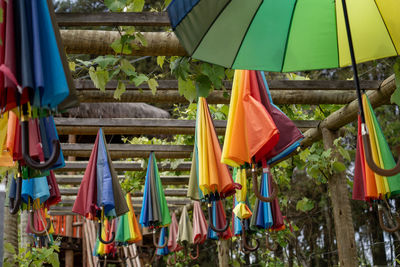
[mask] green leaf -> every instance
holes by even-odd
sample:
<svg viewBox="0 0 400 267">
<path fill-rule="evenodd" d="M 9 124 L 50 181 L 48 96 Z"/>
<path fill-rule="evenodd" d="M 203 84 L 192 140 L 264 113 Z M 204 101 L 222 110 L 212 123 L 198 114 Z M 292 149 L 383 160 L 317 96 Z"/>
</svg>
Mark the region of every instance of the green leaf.
<svg viewBox="0 0 400 267">
<path fill-rule="evenodd" d="M 190 70 L 189 59 L 185 57 L 179 58 L 179 57 L 174 60 L 171 60 L 170 65 L 171 73 L 175 75 L 177 77 L 175 78 L 180 78 L 186 81 L 190 72 Z"/>
<path fill-rule="evenodd" d="M 157 65 L 161 67 L 159 68 L 163 68 L 163 67 L 165 60 L 166 57 L 164 56 L 157 56 Z"/>
<path fill-rule="evenodd" d="M 133 0 L 134 8 L 133 7 L 133 12 L 141 12 L 143 11 L 144 3 L 145 5 L 145 0 Z"/>
<path fill-rule="evenodd" d="M 135 75 L 136 76 L 137 74 L 135 70 L 135 67 L 126 59 L 122 59 L 120 62 L 121 70 L 126 74 L 129 76 Z"/>
<path fill-rule="evenodd" d="M 211 83 L 210 78 L 204 75 L 201 75 L 196 78 L 196 85 L 197 95 L 200 97 L 206 97 L 209 95 L 211 88 Z"/>
<path fill-rule="evenodd" d="M 70 71 L 75 72 L 76 67 L 76 63 L 74 62 L 70 62 L 72 61 L 68 62 L 69 63 L 69 67 Z"/>
<path fill-rule="evenodd" d="M 104 0 L 104 4 L 108 7 L 107 8 L 114 12 L 118 12 L 122 11 L 122 10 L 126 5 L 126 0 Z"/>
<path fill-rule="evenodd" d="M 333 162 L 332 166 L 335 171 L 338 172 L 342 172 L 346 170 L 346 167 L 342 162 L 336 161 L 334 162 Z"/>
<path fill-rule="evenodd" d="M 225 70 L 223 67 L 216 65 L 212 65 L 207 63 L 203 63 L 202 66 L 201 70 L 203 74 L 207 76 L 214 85 L 216 89 L 218 89 L 222 87 L 222 80 L 225 76 Z"/>
<path fill-rule="evenodd" d="M 400 106 L 400 57 L 398 57 L 393 67 L 394 72 L 395 76 L 396 88 L 395 92 L 392 94 L 391 99 L 390 98 L 391 103 L 395 103 L 396 105 Z"/>
<path fill-rule="evenodd" d="M 82 64 L 86 67 L 90 66 L 91 64 L 92 66 L 92 62 L 90 61 L 86 61 L 78 59 L 76 59 L 76 61 Z"/>
<path fill-rule="evenodd" d="M 350 155 L 348 151 L 343 148 L 342 146 L 338 146 L 338 150 L 341 156 L 348 161 L 351 161 Z"/>
<path fill-rule="evenodd" d="M 52 253 L 52 254 L 48 256 L 46 261 L 54 267 L 59 267 L 60 265 L 59 258 L 57 253 Z"/>
<path fill-rule="evenodd" d="M 126 87 L 124 82 L 118 81 L 118 84 L 116 90 L 114 92 L 114 98 L 119 100 L 121 99 L 121 95 L 126 91 Z"/>
<path fill-rule="evenodd" d="M 148 85 L 151 90 L 153 95 L 155 95 L 157 90 L 158 85 L 159 85 L 157 81 L 158 80 L 156 80 L 153 78 L 152 78 L 147 81 Z"/>
<path fill-rule="evenodd" d="M 178 90 L 181 96 L 182 94 L 191 104 L 196 97 L 196 88 L 192 80 L 183 80 L 180 76 L 178 79 Z"/>
<path fill-rule="evenodd" d="M 142 33 L 138 32 L 137 34 L 136 32 L 136 36 L 139 40 L 142 45 L 142 46 L 146 47 L 148 44 L 146 39 Z"/>
<path fill-rule="evenodd" d="M 6 251 L 11 254 L 16 254 L 15 248 L 8 242 L 5 242 L 4 245 L 5 252 Z"/>
<path fill-rule="evenodd" d="M 172 0 L 164 0 L 164 7 L 166 7 L 170 4 Z"/>
<path fill-rule="evenodd" d="M 90 67 L 89 70 L 89 75 L 95 86 L 97 88 L 104 92 L 105 91 L 105 87 L 107 83 L 109 80 L 109 75 L 108 71 L 107 71 L 97 68 L 95 71 L 94 67 Z"/>
<path fill-rule="evenodd" d="M 115 52 L 116 53 L 130 54 L 132 54 L 132 46 L 128 43 L 123 41 L 121 37 L 120 39 L 115 40 L 111 45 L 111 47 Z M 122 50 L 123 48 L 123 52 Z"/>
<path fill-rule="evenodd" d="M 107 55 L 109 56 L 99 56 L 93 60 L 93 63 L 97 64 L 103 69 L 105 69 L 107 66 L 114 65 L 118 60 L 119 59 L 113 56 Z"/>
<path fill-rule="evenodd" d="M 297 202 L 296 206 L 296 210 L 299 210 L 305 212 L 312 210 L 314 208 L 314 204 L 313 201 L 305 197 L 303 197 L 303 199 Z"/>
<path fill-rule="evenodd" d="M 139 75 L 133 78 L 132 80 L 135 84 L 137 86 L 141 85 L 143 82 L 147 82 L 149 79 L 146 75 L 142 74 L 139 74 Z"/>
</svg>

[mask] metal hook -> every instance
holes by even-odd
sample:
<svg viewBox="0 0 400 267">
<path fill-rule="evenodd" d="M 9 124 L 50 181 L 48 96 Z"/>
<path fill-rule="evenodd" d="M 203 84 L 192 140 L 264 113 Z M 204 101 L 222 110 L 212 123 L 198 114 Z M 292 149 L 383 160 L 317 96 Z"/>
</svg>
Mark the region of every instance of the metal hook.
<svg viewBox="0 0 400 267">
<path fill-rule="evenodd" d="M 16 194 L 15 199 L 13 198 L 9 198 L 9 213 L 13 215 L 17 214 L 20 209 L 21 203 L 21 195 L 22 185 L 21 168 L 22 167 L 18 166 L 18 171 L 16 181 Z"/>
<path fill-rule="evenodd" d="M 154 227 L 153 232 L 153 243 L 156 248 L 161 249 L 165 248 L 167 246 L 168 242 L 168 238 L 166 237 L 165 236 L 165 241 L 163 245 L 159 246 L 157 241 L 156 240 L 156 230 Z"/>
<path fill-rule="evenodd" d="M 378 212 L 379 222 L 382 229 L 387 232 L 392 233 L 397 231 L 400 230 L 400 219 L 398 215 L 395 216 L 395 226 L 392 228 L 387 227 L 384 223 L 383 220 L 383 214 L 385 213 L 384 209 L 382 205 L 378 204 Z"/>
<path fill-rule="evenodd" d="M 38 236 L 41 236 L 45 235 L 49 231 L 51 227 L 51 223 L 50 218 L 46 218 L 46 222 L 47 224 L 44 230 L 40 231 L 36 230 L 35 226 L 34 225 L 34 211 L 32 207 L 31 208 L 29 211 L 29 217 L 30 215 L 29 222 L 29 228 L 31 232 Z"/>
<path fill-rule="evenodd" d="M 277 249 L 277 245 L 275 242 L 273 246 L 269 243 L 269 235 L 267 235 L 266 238 L 266 248 L 270 250 L 271 251 L 276 251 Z"/>
<path fill-rule="evenodd" d="M 253 187 L 253 191 L 256 197 L 260 200 L 264 202 L 271 202 L 276 198 L 278 190 L 278 188 L 274 180 L 272 175 L 270 175 L 270 178 L 272 186 L 272 192 L 270 196 L 271 197 L 265 197 L 261 195 L 259 190 L 258 187 L 257 175 L 255 169 L 255 165 L 253 162 L 252 167 L 252 177 Z"/>
<path fill-rule="evenodd" d="M 241 233 L 242 238 L 242 242 L 241 240 L 242 246 L 242 251 L 247 250 L 245 251 L 252 252 L 256 251 L 259 247 L 260 244 L 258 240 L 256 240 L 256 244 L 257 243 L 255 247 L 250 247 L 247 243 L 246 237 L 246 233 L 244 225 L 243 220 L 240 220 L 241 225 L 242 229 L 242 235 Z"/>
<path fill-rule="evenodd" d="M 30 157 L 29 148 L 29 122 L 25 114 L 22 118 L 21 125 L 21 133 L 22 135 L 21 142 L 23 159 L 28 166 L 34 169 L 40 170 L 44 170 L 49 168 L 56 163 L 59 157 L 61 148 L 59 140 L 52 140 L 52 153 L 50 157 L 47 161 L 38 163 Z"/>
<path fill-rule="evenodd" d="M 104 244 L 110 244 L 114 242 L 115 238 L 115 233 L 116 232 L 112 231 L 112 235 L 110 239 L 111 240 L 106 241 L 102 239 L 102 234 L 101 236 L 102 230 L 102 223 L 100 220 L 98 224 L 99 224 L 98 237 L 100 242 Z"/>
<path fill-rule="evenodd" d="M 208 202 L 208 207 L 209 221 L 208 219 L 209 225 L 213 231 L 221 233 L 226 231 L 228 229 L 230 222 L 229 220 L 226 220 L 226 223 L 224 227 L 222 228 L 217 228 L 213 223 L 213 214 L 212 207 L 211 198 L 208 198 L 209 204 Z"/>
<path fill-rule="evenodd" d="M 190 258 L 192 259 L 190 260 L 197 260 L 199 257 L 199 245 L 197 242 L 196 247 L 196 256 L 193 256 L 190 251 L 189 254 L 188 252 Z"/>
<path fill-rule="evenodd" d="M 383 169 L 376 165 L 375 161 L 373 159 L 371 149 L 370 141 L 368 132 L 365 124 L 362 124 L 362 137 L 364 149 L 365 156 L 367 163 L 371 170 L 378 174 L 382 176 L 389 177 L 393 176 L 399 173 L 400 173 L 400 145 L 396 148 L 399 154 L 399 157 L 396 166 L 390 169 Z"/>
</svg>

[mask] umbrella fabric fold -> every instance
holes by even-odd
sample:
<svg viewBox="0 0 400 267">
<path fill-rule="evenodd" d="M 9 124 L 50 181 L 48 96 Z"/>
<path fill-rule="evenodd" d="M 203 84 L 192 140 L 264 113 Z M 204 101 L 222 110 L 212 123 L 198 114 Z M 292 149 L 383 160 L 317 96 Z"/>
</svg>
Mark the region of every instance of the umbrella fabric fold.
<svg viewBox="0 0 400 267">
<path fill-rule="evenodd" d="M 167 246 L 169 251 L 171 252 L 175 252 L 181 250 L 182 248 L 178 243 L 178 237 L 179 227 L 175 213 L 172 213 L 171 218 L 171 223 L 168 228 L 169 235 L 168 236 L 168 242 Z"/>
<path fill-rule="evenodd" d="M 125 199 L 111 160 L 106 144 L 104 135 L 102 129 L 100 128 L 97 135 L 96 140 L 91 153 L 88 164 L 77 195 L 72 211 L 85 217 L 93 219 L 100 218 L 101 210 L 104 209 L 105 216 L 110 218 L 123 215 L 129 211 L 129 209 Z"/>
<path fill-rule="evenodd" d="M 171 217 L 169 213 L 168 207 L 162 185 L 154 152 L 151 152 L 149 158 L 145 182 L 143 200 L 141 212 L 140 219 L 139 223 L 146 227 L 163 227 L 168 226 L 171 222 Z"/>
<path fill-rule="evenodd" d="M 199 202 L 197 201 L 193 201 L 193 243 L 196 244 L 200 244 L 204 243 L 207 238 L 207 232 L 208 226 L 207 221 L 202 210 Z"/>
<path fill-rule="evenodd" d="M 192 225 L 190 221 L 188 212 L 186 206 L 184 206 L 182 210 L 181 217 L 180 217 L 178 230 L 177 239 L 180 244 L 185 244 L 183 243 L 192 244 L 193 242 L 193 230 Z"/>
<path fill-rule="evenodd" d="M 188 188 L 187 195 L 190 198 L 194 200 L 200 200 L 200 199 L 204 198 L 201 191 L 199 187 L 199 181 L 198 176 L 199 178 L 198 161 L 198 157 L 197 146 L 195 145 L 192 155 L 192 161 L 190 173 Z M 197 138 L 195 137 L 196 141 L 194 142 L 197 143 Z"/>
<path fill-rule="evenodd" d="M 221 229 L 226 225 L 227 221 L 225 212 L 221 200 L 217 200 L 219 201 L 212 201 L 213 223 L 216 227 Z M 211 229 L 209 225 L 207 237 L 210 239 L 218 240 L 219 239 L 224 239 L 222 240 L 230 239 L 233 235 L 231 229 L 229 228 L 225 231 L 221 233 L 219 232 L 217 233 Z"/>
<path fill-rule="evenodd" d="M 117 229 L 115 239 L 115 241 L 124 245 L 140 242 L 142 239 L 142 235 L 139 228 L 133 208 L 131 200 L 131 194 L 127 193 L 125 197 L 126 198 L 126 202 L 129 208 L 129 212 L 125 214 L 118 218 Z"/>
<path fill-rule="evenodd" d="M 254 76 L 254 72 L 242 70 L 235 70 L 234 78 L 226 131 L 221 161 L 226 164 L 230 165 L 237 168 L 245 163 L 251 163 L 253 157 L 255 156 L 259 159 L 266 155 L 277 143 L 279 139 L 279 132 L 271 116 L 261 102 L 258 83 Z"/>
<path fill-rule="evenodd" d="M 166 237 L 167 239 L 169 234 L 168 227 L 164 227 L 162 228 L 161 229 L 160 236 L 158 245 L 161 246 L 165 243 Z M 168 246 L 163 247 L 165 248 L 157 248 L 157 250 L 156 254 L 160 256 L 164 256 L 169 254 L 170 252 Z"/>
<path fill-rule="evenodd" d="M 371 170 L 366 162 L 364 147 L 362 136 L 362 128 L 361 117 L 358 117 L 358 124 L 357 147 L 354 175 L 353 192 L 353 199 L 368 201 L 383 198 L 387 196 L 400 194 L 400 174 L 390 177 L 384 177 L 375 173 Z M 373 161 L 381 168 L 388 169 L 393 168 L 396 164 L 385 138 L 382 130 L 366 94 L 363 94 L 363 103 L 365 114 L 365 123 L 368 130 Z"/>
<path fill-rule="evenodd" d="M 254 229 L 258 228 L 265 229 L 272 227 L 273 223 L 271 204 L 270 202 L 265 202 L 261 201 L 258 199 L 256 199 L 255 206 L 253 210 L 254 211 L 252 216 L 250 225 Z M 266 169 L 263 169 L 262 177 L 261 181 L 261 185 L 259 189 L 262 196 L 266 197 L 270 197 L 269 188 L 268 173 Z"/>
<path fill-rule="evenodd" d="M 240 219 L 238 216 L 234 215 L 232 219 L 233 220 L 232 227 L 233 234 L 236 236 L 242 234 L 242 226 L 241 221 L 243 221 L 245 228 L 246 233 L 247 231 L 251 230 L 250 225 L 250 221 L 251 217 L 244 219 Z M 236 198 L 235 196 L 233 205 L 236 206 L 239 204 Z M 249 205 L 249 202 L 247 198 L 244 205 Z"/>
<path fill-rule="evenodd" d="M 197 106 L 196 135 L 195 149 L 193 155 L 193 162 L 195 162 L 195 167 L 192 168 L 190 178 L 190 196 L 195 199 L 197 196 L 195 187 L 196 181 L 195 177 L 197 177 L 198 185 L 202 192 L 199 196 L 218 192 L 222 198 L 234 194 L 236 187 L 228 170 L 227 166 L 220 162 L 221 154 L 221 148 L 215 130 L 206 99 L 203 97 L 199 97 Z"/>
<path fill-rule="evenodd" d="M 251 217 L 252 213 L 250 209 L 247 205 L 246 203 L 247 195 L 247 184 L 246 173 L 246 169 L 242 168 L 234 168 L 233 175 L 235 178 L 235 182 L 241 185 L 241 189 L 236 191 L 235 198 L 235 206 L 233 210 L 233 212 L 237 218 L 241 220 L 243 219 L 247 219 Z"/>
</svg>

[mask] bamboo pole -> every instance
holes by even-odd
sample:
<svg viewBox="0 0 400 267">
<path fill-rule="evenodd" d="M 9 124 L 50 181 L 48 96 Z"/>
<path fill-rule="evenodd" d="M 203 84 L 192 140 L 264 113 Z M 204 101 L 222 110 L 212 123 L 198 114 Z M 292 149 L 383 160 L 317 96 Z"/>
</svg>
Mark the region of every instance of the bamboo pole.
<svg viewBox="0 0 400 267">
<path fill-rule="evenodd" d="M 304 133 L 305 139 L 301 142 L 302 147 L 307 147 L 322 138 L 322 129 L 325 128 L 330 130 L 335 131 L 339 129 L 349 123 L 357 119 L 358 111 L 358 103 L 357 99 L 347 105 L 338 110 L 330 115 L 320 123 L 321 124 L 317 127 L 309 130 Z M 390 97 L 396 89 L 395 76 L 393 75 L 388 78 L 382 82 L 379 90 L 368 92 L 366 92 L 373 107 L 378 107 L 389 102 Z"/>
<path fill-rule="evenodd" d="M 119 39 L 121 35 L 118 31 L 81 30 L 61 30 L 61 36 L 67 54 L 93 54 L 98 55 L 115 54 L 115 51 L 111 48 L 111 44 L 115 41 Z M 147 42 L 147 46 L 142 46 L 137 40 L 133 41 L 134 45 L 141 48 L 137 50 L 133 49 L 132 55 L 139 56 L 183 56 L 187 55 L 185 50 L 180 44 L 178 39 L 173 32 L 142 32 L 143 35 Z"/>
</svg>

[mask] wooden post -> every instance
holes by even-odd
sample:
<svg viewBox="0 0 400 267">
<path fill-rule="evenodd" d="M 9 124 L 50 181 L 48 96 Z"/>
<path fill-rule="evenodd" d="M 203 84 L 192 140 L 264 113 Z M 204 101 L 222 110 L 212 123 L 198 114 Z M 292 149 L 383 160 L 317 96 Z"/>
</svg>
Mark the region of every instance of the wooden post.
<svg viewBox="0 0 400 267">
<path fill-rule="evenodd" d="M 218 251 L 219 267 L 225 267 L 229 266 L 229 245 L 228 240 L 219 240 L 218 243 Z"/>
<path fill-rule="evenodd" d="M 358 266 L 357 257 L 357 252 L 355 242 L 355 236 L 349 198 L 349 193 L 347 189 L 347 184 L 345 174 L 346 173 L 342 172 L 340 173 L 336 173 L 331 176 L 328 181 L 328 187 L 333 209 L 334 221 L 336 236 L 340 266 L 345 267 L 350 266 L 348 267 Z M 337 132 L 334 132 L 323 127 L 322 132 L 325 150 L 333 147 L 333 142 L 338 136 Z M 336 157 L 340 160 L 341 156 L 337 153 Z"/>
<path fill-rule="evenodd" d="M 68 242 L 71 242 L 72 244 L 73 228 L 73 216 L 69 215 L 67 215 L 66 218 L 66 235 L 68 238 Z M 74 254 L 73 250 L 66 250 L 65 253 L 65 266 L 68 267 L 73 267 L 74 265 Z"/>
</svg>

